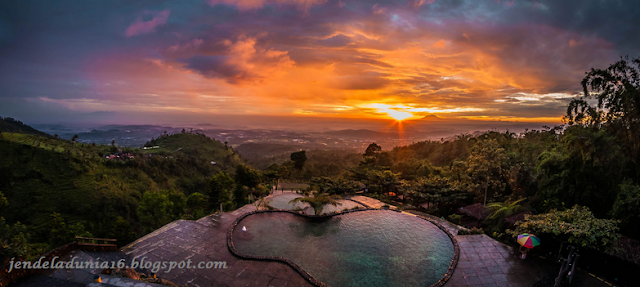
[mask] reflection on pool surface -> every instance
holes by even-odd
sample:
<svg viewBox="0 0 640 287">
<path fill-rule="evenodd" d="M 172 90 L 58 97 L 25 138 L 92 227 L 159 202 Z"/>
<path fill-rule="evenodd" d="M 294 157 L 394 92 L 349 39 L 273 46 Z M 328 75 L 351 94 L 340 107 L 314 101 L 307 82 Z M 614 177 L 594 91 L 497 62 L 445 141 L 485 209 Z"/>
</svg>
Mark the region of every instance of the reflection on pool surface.
<svg viewBox="0 0 640 287">
<path fill-rule="evenodd" d="M 284 194 L 280 194 L 267 199 L 267 203 L 271 206 L 277 209 L 293 210 L 297 208 L 302 209 L 306 207 L 310 207 L 310 205 L 306 203 L 299 203 L 291 204 L 288 202 L 303 195 L 292 193 L 286 193 Z M 341 199 L 337 201 L 341 204 L 336 206 L 330 205 L 324 206 L 322 214 L 327 214 L 333 212 L 339 212 L 347 209 L 351 209 L 355 207 L 365 207 L 350 200 Z M 314 214 L 313 209 L 307 210 L 307 214 Z"/>
<path fill-rule="evenodd" d="M 248 216 L 237 225 L 246 227 L 248 231 L 244 232 L 239 228 L 234 229 L 233 240 L 236 249 L 243 254 L 259 256 L 284 257 L 291 260 L 317 279 L 333 287 L 346 286 L 429 286 L 435 283 L 445 275 L 454 256 L 454 247 L 448 235 L 428 221 L 413 216 L 390 211 L 377 210 L 358 212 L 335 216 L 321 221 L 315 221 L 298 215 L 287 213 L 260 213 Z"/>
</svg>

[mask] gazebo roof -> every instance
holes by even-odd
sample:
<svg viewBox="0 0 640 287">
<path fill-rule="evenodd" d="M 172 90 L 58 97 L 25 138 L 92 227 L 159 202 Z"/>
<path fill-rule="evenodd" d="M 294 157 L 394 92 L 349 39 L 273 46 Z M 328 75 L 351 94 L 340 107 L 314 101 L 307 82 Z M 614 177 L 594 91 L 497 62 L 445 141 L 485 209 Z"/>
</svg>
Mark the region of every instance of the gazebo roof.
<svg viewBox="0 0 640 287">
<path fill-rule="evenodd" d="M 525 211 L 513 215 L 506 218 L 505 221 L 511 225 L 513 225 L 518 221 L 523 221 L 526 214 L 533 214 L 529 211 Z"/>
<path fill-rule="evenodd" d="M 459 208 L 461 212 L 467 215 L 475 218 L 481 220 L 485 219 L 489 214 L 489 213 L 486 207 L 484 207 L 481 203 L 477 203 L 475 204 Z"/>
</svg>

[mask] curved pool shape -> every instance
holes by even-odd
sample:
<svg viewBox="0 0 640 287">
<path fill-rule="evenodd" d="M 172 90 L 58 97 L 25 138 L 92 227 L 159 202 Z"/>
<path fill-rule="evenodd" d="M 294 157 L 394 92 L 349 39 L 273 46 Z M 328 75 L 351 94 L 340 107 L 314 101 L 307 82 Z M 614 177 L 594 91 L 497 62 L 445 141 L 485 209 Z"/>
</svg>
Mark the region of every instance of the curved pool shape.
<svg viewBox="0 0 640 287">
<path fill-rule="evenodd" d="M 233 243 L 238 252 L 246 255 L 276 257 L 284 257 L 294 262 L 316 279 L 334 287 L 345 286 L 429 286 L 439 281 L 446 273 L 454 256 L 454 246 L 447 234 L 433 224 L 423 219 L 409 215 L 390 211 L 373 210 L 343 214 L 320 220 L 307 218 L 299 215 L 282 212 L 259 213 L 247 216 L 239 222 L 237 226 L 246 226 L 246 233 L 239 228 L 233 229 Z"/>
<path fill-rule="evenodd" d="M 284 194 L 279 194 L 267 199 L 267 203 L 271 206 L 277 209 L 292 210 L 298 208 L 303 209 L 310 206 L 309 204 L 300 202 L 293 204 L 288 202 L 303 195 L 292 193 L 286 193 Z M 324 205 L 322 214 L 327 214 L 333 212 L 339 212 L 347 209 L 351 209 L 355 207 L 364 207 L 364 206 L 355 202 L 349 200 L 341 199 L 337 201 L 341 204 L 336 206 L 330 205 Z M 314 214 L 313 209 L 307 210 L 307 214 L 312 215 Z"/>
</svg>

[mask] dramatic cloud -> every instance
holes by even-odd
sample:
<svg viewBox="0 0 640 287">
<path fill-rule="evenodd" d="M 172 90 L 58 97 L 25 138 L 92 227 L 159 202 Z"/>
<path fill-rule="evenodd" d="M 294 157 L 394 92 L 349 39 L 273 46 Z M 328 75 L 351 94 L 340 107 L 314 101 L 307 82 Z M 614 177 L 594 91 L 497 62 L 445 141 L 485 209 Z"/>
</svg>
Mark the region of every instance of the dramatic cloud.
<svg viewBox="0 0 640 287">
<path fill-rule="evenodd" d="M 239 9 L 244 10 L 261 8 L 265 5 L 271 4 L 288 5 L 293 5 L 302 10 L 307 11 L 313 6 L 325 3 L 328 0 L 209 0 L 210 5 L 222 4 L 233 5 L 237 6 Z"/>
<path fill-rule="evenodd" d="M 277 77 L 295 65 L 288 56 L 286 51 L 280 51 L 272 49 L 267 49 L 256 46 L 256 39 L 242 36 L 235 42 L 228 40 L 224 40 L 220 42 L 226 48 L 220 55 L 206 56 L 197 56 L 189 59 L 187 67 L 197 71 L 206 77 L 226 79 L 230 83 L 246 83 L 248 82 L 259 83 L 269 77 Z"/>
<path fill-rule="evenodd" d="M 155 31 L 155 27 L 165 24 L 170 14 L 170 10 L 159 11 L 161 12 L 146 11 L 140 16 L 126 29 L 125 34 L 128 37 L 149 33 Z M 152 18 L 148 20 L 143 20 L 147 16 L 151 16 Z"/>
<path fill-rule="evenodd" d="M 26 1 L 10 5 L 3 3 L 0 12 L 0 81 L 3 91 L 0 100 L 11 99 L 13 109 L 23 103 L 25 108 L 37 102 L 83 112 L 108 111 L 171 112 L 177 114 L 239 114 L 312 115 L 328 117 L 387 118 L 393 113 L 415 119 L 436 114 L 441 119 L 466 119 L 559 122 L 569 100 L 581 92 L 580 83 L 585 71 L 593 67 L 603 68 L 625 55 L 640 57 L 640 41 L 635 27 L 640 26 L 640 2 L 620 1 L 579 1 L 413 0 L 409 1 L 287 0 L 206 0 L 182 2 L 135 1 L 125 5 L 68 2 L 38 6 Z"/>
</svg>

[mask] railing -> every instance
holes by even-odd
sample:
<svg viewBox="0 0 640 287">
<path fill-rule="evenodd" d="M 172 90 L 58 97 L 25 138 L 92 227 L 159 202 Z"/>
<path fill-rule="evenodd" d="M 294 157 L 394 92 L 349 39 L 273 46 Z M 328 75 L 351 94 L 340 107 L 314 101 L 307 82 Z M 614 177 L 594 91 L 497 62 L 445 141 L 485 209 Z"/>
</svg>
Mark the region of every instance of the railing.
<svg viewBox="0 0 640 287">
<path fill-rule="evenodd" d="M 77 245 L 79 250 L 100 251 L 117 251 L 116 239 L 96 238 L 79 237 L 75 237 L 77 241 Z M 102 241 L 104 243 L 99 243 Z"/>
</svg>

